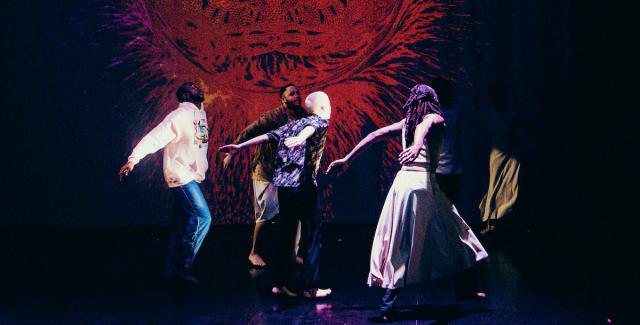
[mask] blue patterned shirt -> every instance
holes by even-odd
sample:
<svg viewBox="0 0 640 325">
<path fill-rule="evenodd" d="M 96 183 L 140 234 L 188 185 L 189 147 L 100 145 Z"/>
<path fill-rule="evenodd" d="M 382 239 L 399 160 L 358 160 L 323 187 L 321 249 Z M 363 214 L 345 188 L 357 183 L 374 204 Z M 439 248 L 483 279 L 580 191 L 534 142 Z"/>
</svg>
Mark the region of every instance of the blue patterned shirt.
<svg viewBox="0 0 640 325">
<path fill-rule="evenodd" d="M 270 140 L 277 142 L 277 146 L 272 183 L 277 186 L 286 187 L 296 187 L 302 185 L 307 177 L 311 177 L 312 181 L 316 184 L 316 177 L 326 140 L 326 136 L 328 125 L 328 120 L 323 119 L 316 115 L 311 115 L 291 122 L 267 134 Z M 295 148 L 289 149 L 284 143 L 285 139 L 297 136 L 307 125 L 312 127 L 316 130 L 303 144 Z"/>
</svg>

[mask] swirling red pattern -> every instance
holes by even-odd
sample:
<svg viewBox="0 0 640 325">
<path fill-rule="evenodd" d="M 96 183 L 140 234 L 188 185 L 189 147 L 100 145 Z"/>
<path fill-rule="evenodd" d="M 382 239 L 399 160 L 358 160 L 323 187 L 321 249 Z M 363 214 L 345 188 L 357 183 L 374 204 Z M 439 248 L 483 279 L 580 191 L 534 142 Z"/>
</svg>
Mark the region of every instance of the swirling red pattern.
<svg viewBox="0 0 640 325">
<path fill-rule="evenodd" d="M 230 172 L 222 171 L 220 157 L 214 153 L 218 146 L 229 142 L 247 125 L 265 111 L 278 105 L 277 87 L 290 82 L 298 85 L 303 94 L 321 89 L 330 95 L 334 109 L 321 168 L 325 169 L 331 160 L 341 157 L 361 139 L 361 127 L 366 124 L 381 126 L 397 121 L 403 117 L 399 108 L 405 99 L 408 88 L 440 73 L 439 48 L 458 37 L 463 37 L 468 30 L 461 2 L 379 0 L 373 1 L 170 1 L 148 1 L 136 0 L 108 9 L 109 27 L 126 37 L 118 56 L 114 57 L 112 67 L 134 63 L 136 67 L 128 70 L 128 80 L 133 81 L 149 106 L 140 118 L 148 131 L 176 106 L 173 91 L 185 80 L 198 80 L 204 85 L 207 100 L 205 106 L 209 117 L 211 154 L 210 163 L 210 186 L 205 187 L 205 194 L 211 205 L 217 223 L 244 223 L 252 221 L 252 197 L 247 156 L 243 157 Z M 388 167 L 393 166 L 400 145 L 394 140 L 381 162 Z M 372 176 L 380 178 L 380 200 L 392 174 L 391 169 L 388 174 Z M 463 79 L 462 71 L 447 71 L 448 78 Z M 331 218 L 331 206 L 323 207 L 327 218 Z M 323 190 L 324 197 L 331 195 L 331 185 Z M 160 171 L 160 159 L 156 155 L 154 163 Z M 139 140 L 133 139 L 131 147 Z"/>
</svg>

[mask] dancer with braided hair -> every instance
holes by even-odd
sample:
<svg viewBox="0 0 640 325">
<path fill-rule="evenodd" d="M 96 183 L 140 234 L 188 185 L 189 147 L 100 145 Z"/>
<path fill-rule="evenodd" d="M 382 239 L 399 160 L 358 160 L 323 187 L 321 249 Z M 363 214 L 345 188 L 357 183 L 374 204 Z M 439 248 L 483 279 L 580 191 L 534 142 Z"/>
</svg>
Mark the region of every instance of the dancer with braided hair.
<svg viewBox="0 0 640 325">
<path fill-rule="evenodd" d="M 378 223 L 372 246 L 368 284 L 379 286 L 385 290 L 380 308 L 382 321 L 392 320 L 396 316 L 395 307 L 399 290 L 405 286 L 435 279 L 444 276 L 458 274 L 488 256 L 482 245 L 437 184 L 435 175 L 444 131 L 444 122 L 437 95 L 431 87 L 420 83 L 412 88 L 408 99 L 403 108 L 406 112 L 403 120 L 381 128 L 371 133 L 357 144 L 353 150 L 343 158 L 331 163 L 326 173 L 345 171 L 358 154 L 375 142 L 388 137 L 395 132 L 401 131 L 403 150 L 398 157 L 401 167 L 386 198 Z"/>
</svg>

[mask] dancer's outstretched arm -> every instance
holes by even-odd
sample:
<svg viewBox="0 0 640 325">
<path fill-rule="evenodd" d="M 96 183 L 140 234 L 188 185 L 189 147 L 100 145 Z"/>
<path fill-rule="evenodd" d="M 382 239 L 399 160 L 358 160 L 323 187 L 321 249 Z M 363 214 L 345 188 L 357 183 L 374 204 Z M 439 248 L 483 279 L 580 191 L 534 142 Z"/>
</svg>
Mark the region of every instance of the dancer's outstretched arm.
<svg viewBox="0 0 640 325">
<path fill-rule="evenodd" d="M 401 131 L 404 123 L 404 119 L 400 121 L 390 125 L 386 126 L 374 131 L 369 134 L 356 145 L 353 150 L 347 154 L 344 158 L 333 161 L 329 166 L 327 170 L 327 175 L 332 171 L 339 170 L 343 171 L 347 169 L 349 165 L 359 154 L 365 150 L 372 144 L 378 141 L 386 138 L 390 136 L 393 132 L 397 131 Z"/>
<path fill-rule="evenodd" d="M 154 153 L 163 148 L 172 141 L 179 136 L 180 129 L 180 119 L 184 116 L 176 112 L 172 112 L 165 117 L 163 121 L 142 138 L 133 150 L 126 163 L 121 168 L 119 172 L 120 182 L 124 176 L 128 176 L 133 170 L 135 165 L 142 159 L 150 154 Z"/>
<path fill-rule="evenodd" d="M 316 129 L 312 126 L 307 126 L 296 136 L 285 139 L 285 144 L 288 148 L 292 148 L 297 147 L 303 144 L 310 136 L 314 134 Z"/>
<path fill-rule="evenodd" d="M 219 153 L 224 153 L 228 157 L 235 155 L 239 150 L 247 149 L 253 146 L 270 141 L 269 137 L 265 134 L 258 136 L 253 138 L 240 144 L 230 144 L 219 147 L 218 150 Z"/>
<path fill-rule="evenodd" d="M 265 134 L 270 131 L 276 129 L 283 124 L 283 117 L 284 113 L 279 113 L 275 110 L 272 110 L 265 113 L 257 120 L 252 123 L 242 130 L 237 137 L 233 142 L 235 144 L 239 144 L 260 135 Z M 232 155 L 227 155 L 223 161 L 223 168 L 226 170 L 232 163 Z"/>
<path fill-rule="evenodd" d="M 443 117 L 437 114 L 428 114 L 423 118 L 422 122 L 417 125 L 414 133 L 414 137 L 413 144 L 399 154 L 399 160 L 400 164 L 404 164 L 412 161 L 417 157 L 423 145 L 430 128 L 434 125 L 445 122 L 444 121 Z"/>
</svg>

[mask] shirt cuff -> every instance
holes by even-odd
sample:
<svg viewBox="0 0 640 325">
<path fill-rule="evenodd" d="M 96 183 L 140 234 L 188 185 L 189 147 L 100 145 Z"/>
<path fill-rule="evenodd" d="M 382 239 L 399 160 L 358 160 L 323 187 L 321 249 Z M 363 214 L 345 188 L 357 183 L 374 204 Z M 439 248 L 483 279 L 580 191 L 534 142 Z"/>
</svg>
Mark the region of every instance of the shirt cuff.
<svg viewBox="0 0 640 325">
<path fill-rule="evenodd" d="M 269 132 L 266 134 L 269 139 L 269 140 L 274 141 L 279 141 L 280 137 L 279 135 L 274 132 Z"/>
</svg>

